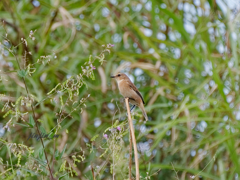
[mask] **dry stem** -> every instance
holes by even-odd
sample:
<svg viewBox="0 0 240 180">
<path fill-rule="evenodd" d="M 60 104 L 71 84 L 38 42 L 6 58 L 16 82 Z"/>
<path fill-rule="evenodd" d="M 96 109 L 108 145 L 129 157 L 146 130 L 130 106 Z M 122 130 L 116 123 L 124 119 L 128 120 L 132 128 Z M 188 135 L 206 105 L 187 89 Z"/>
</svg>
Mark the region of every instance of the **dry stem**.
<svg viewBox="0 0 240 180">
<path fill-rule="evenodd" d="M 131 117 L 130 109 L 128 101 L 128 98 L 125 98 L 126 107 L 127 107 L 128 118 L 130 130 L 131 138 L 133 144 L 134 150 L 135 163 L 136 175 L 136 180 L 139 180 L 140 178 L 139 169 L 138 154 L 136 141 L 134 131 L 133 123 Z"/>
<path fill-rule="evenodd" d="M 129 128 L 129 143 L 130 141 L 129 148 L 129 180 L 132 180 L 131 174 L 132 160 L 132 142 L 131 131 Z"/>
</svg>

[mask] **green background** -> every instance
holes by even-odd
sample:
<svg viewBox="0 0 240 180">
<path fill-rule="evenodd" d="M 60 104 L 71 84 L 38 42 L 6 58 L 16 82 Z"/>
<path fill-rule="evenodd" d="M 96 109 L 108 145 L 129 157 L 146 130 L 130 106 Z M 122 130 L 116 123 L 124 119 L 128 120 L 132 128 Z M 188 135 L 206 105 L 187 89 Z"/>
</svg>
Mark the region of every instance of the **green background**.
<svg viewBox="0 0 240 180">
<path fill-rule="evenodd" d="M 24 0 L 2 0 L 0 4 L 0 44 L 0 73 L 1 77 L 0 88 L 0 112 L 1 132 L 6 132 L 1 136 L 0 155 L 0 173 L 4 179 L 49 179 L 41 142 L 34 139 L 27 139 L 31 133 L 37 133 L 35 120 L 39 119 L 39 127 L 41 131 L 56 133 L 61 135 L 53 140 L 43 139 L 49 162 L 55 177 L 66 179 L 128 179 L 128 129 L 124 99 L 119 93 L 116 82 L 109 77 L 120 71 L 127 74 L 139 89 L 146 103 L 145 107 L 150 120 L 145 125 L 140 109 L 136 108 L 133 115 L 135 130 L 138 146 L 141 178 L 158 179 L 240 179 L 240 142 L 239 138 L 240 120 L 239 83 L 239 1 L 209 0 L 182 1 L 168 0 L 121 0 L 102 1 L 92 0 L 86 1 L 40 0 L 36 1 Z M 71 176 L 70 170 L 60 170 L 66 159 L 67 165 L 78 173 Z M 23 144 L 35 150 L 30 156 L 29 151 L 16 145 Z M 79 155 L 85 158 L 74 164 L 74 155 Z M 121 133 L 116 130 L 116 126 L 121 126 Z M 135 173 L 133 161 L 132 166 L 133 178 Z M 31 101 L 25 98 L 31 94 Z M 103 138 L 104 133 L 108 135 L 108 139 Z M 2 130 L 7 123 L 7 129 Z M 19 162 L 19 151 L 21 158 Z"/>
</svg>

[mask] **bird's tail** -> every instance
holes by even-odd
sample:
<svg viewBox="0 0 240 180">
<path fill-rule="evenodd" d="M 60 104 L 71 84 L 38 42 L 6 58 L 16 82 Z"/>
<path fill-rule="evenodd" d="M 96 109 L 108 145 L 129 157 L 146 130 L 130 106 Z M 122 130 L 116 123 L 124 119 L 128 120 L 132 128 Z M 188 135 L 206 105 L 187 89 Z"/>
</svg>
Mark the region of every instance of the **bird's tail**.
<svg viewBox="0 0 240 180">
<path fill-rule="evenodd" d="M 146 121 L 148 121 L 148 117 L 145 110 L 143 103 L 142 102 L 139 106 L 139 107 L 141 110 L 144 116 Z"/>
</svg>

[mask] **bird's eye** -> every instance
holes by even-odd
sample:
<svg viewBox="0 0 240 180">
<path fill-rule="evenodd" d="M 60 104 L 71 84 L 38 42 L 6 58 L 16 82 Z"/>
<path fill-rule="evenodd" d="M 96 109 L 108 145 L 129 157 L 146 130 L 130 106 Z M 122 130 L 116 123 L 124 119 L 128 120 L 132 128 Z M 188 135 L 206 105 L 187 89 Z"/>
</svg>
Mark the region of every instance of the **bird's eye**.
<svg viewBox="0 0 240 180">
<path fill-rule="evenodd" d="M 120 75 L 121 74 L 118 74 L 118 78 Z"/>
</svg>

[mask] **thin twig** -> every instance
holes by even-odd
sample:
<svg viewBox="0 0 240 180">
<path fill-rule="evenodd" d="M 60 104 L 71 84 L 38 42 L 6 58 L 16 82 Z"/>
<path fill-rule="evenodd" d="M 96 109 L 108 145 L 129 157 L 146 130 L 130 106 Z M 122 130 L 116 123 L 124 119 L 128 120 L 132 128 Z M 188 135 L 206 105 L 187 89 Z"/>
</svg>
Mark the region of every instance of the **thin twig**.
<svg viewBox="0 0 240 180">
<path fill-rule="evenodd" d="M 131 135 L 131 131 L 129 128 L 129 139 L 130 143 L 129 148 L 129 179 L 132 180 L 131 174 L 132 160 L 132 140 Z"/>
<path fill-rule="evenodd" d="M 133 125 L 131 117 L 129 104 L 128 101 L 129 98 L 125 98 L 126 107 L 127 107 L 128 118 L 130 130 L 132 141 L 134 149 L 135 164 L 136 174 L 136 180 L 139 180 L 140 178 L 139 169 L 138 154 L 136 141 L 134 131 Z"/>
<path fill-rule="evenodd" d="M 55 157 L 56 143 L 56 139 L 54 139 L 54 149 L 52 157 L 52 169 L 54 169 L 54 165 Z"/>
<path fill-rule="evenodd" d="M 215 161 L 215 154 L 212 159 L 208 162 L 204 168 L 195 175 L 191 176 L 190 175 L 191 179 L 195 179 L 200 173 L 204 171 L 207 166 L 213 161 Z"/>
<path fill-rule="evenodd" d="M 93 180 L 97 180 L 95 178 L 94 172 L 94 170 L 91 163 L 91 168 L 93 179 Z"/>
<path fill-rule="evenodd" d="M 176 173 L 176 175 L 177 180 L 179 180 L 178 174 L 177 173 L 178 173 L 175 169 L 173 163 L 171 161 L 171 164 L 175 173 Z"/>
<path fill-rule="evenodd" d="M 46 158 L 48 169 L 50 173 L 51 180 L 55 179 L 53 177 L 53 176 L 49 163 L 47 155 L 44 144 L 42 138 L 40 138 L 41 143 L 43 148 L 44 153 Z M 35 126 L 38 134 L 40 134 L 40 131 L 38 126 L 38 122 L 36 118 L 35 111 L 32 103 L 31 102 L 31 107 L 33 115 L 33 118 L 35 122 Z M 22 78 L 25 88 L 27 95 L 27 97 L 30 97 L 29 91 L 24 77 L 22 77 Z M 19 60 L 18 59 L 16 55 L 12 51 L 8 51 L 15 57 L 19 70 L 22 70 L 20 66 Z"/>
<path fill-rule="evenodd" d="M 40 139 L 43 149 L 46 159 L 48 167 L 50 174 L 51 180 L 52 180 L 54 179 L 52 173 L 49 163 L 47 155 L 45 148 L 45 146 L 41 137 Z M 35 126 L 37 130 L 38 134 L 40 134 L 40 130 L 39 129 L 38 124 L 35 113 L 34 108 L 32 103 L 31 102 L 31 107 L 33 115 L 33 117 L 35 122 Z M 26 82 L 24 78 L 22 78 L 24 83 L 26 92 L 27 92 L 27 96 L 30 97 L 29 92 L 27 87 Z"/>
</svg>

